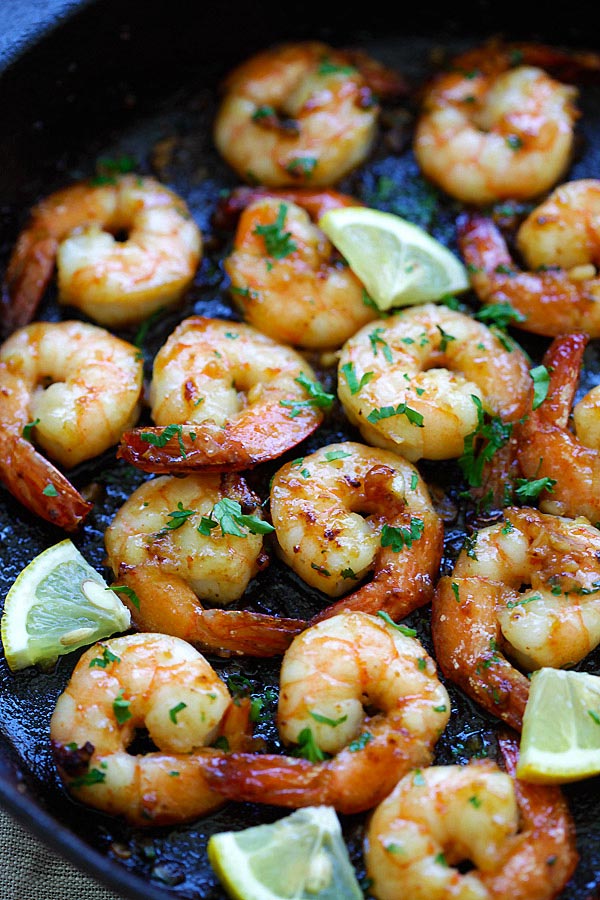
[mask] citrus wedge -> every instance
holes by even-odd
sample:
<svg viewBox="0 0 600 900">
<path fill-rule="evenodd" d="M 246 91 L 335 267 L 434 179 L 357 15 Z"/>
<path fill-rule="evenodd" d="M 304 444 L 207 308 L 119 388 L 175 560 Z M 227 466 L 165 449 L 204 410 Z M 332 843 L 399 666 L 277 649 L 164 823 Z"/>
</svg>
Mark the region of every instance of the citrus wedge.
<svg viewBox="0 0 600 900">
<path fill-rule="evenodd" d="M 333 808 L 324 806 L 302 808 L 273 823 L 258 826 L 235 832 L 229 831 L 212 835 L 208 843 L 208 856 L 214 870 L 226 891 L 235 900 L 315 900 L 362 900 L 363 896 L 345 845 L 337 816 Z"/>
<path fill-rule="evenodd" d="M 319 226 L 344 257 L 350 267 L 362 282 L 370 296 L 381 310 L 439 300 L 445 296 L 462 292 L 469 288 L 469 280 L 466 268 L 451 251 L 421 228 L 396 215 L 369 208 L 354 206 L 330 210 L 319 219 Z"/>
<path fill-rule="evenodd" d="M 105 581 L 87 561 L 71 541 L 66 539 L 47 549 L 34 558 L 17 577 L 6 597 L 0 627 L 5 656 L 11 670 L 16 671 L 35 664 L 50 666 L 58 657 L 116 633 L 126 631 L 130 624 L 130 614 L 116 593 L 109 589 Z"/>
<path fill-rule="evenodd" d="M 524 714 L 519 757 L 516 773 L 518 778 L 535 783 L 561 783 L 580 780 L 600 773 L 600 677 L 588 673 L 548 668 L 542 668 L 532 674 L 530 691 Z"/>
</svg>

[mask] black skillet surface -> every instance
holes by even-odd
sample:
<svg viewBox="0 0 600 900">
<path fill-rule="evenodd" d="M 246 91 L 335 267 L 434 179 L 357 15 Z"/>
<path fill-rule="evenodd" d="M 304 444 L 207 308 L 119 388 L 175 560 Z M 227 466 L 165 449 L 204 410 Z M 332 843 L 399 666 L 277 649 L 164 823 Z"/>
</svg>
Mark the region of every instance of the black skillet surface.
<svg viewBox="0 0 600 900">
<path fill-rule="evenodd" d="M 279 39 L 321 38 L 337 45 L 358 44 L 404 73 L 415 87 L 431 70 L 432 51 L 462 49 L 497 31 L 516 38 L 536 38 L 585 47 L 590 20 L 548 23 L 539 34 L 508 8 L 469 5 L 469 16 L 427 8 L 391 25 L 384 15 L 352 24 L 343 8 L 304 5 L 297 21 L 283 5 L 243 11 L 235 2 L 196 12 L 176 0 L 170 3 L 92 2 L 12 61 L 0 80 L 1 213 L 0 260 L 2 267 L 32 202 L 74 178 L 94 174 L 98 158 L 133 157 L 139 171 L 155 173 L 185 197 L 206 239 L 204 260 L 183 306 L 152 325 L 141 343 L 149 373 L 153 355 L 179 320 L 195 313 L 237 319 L 228 298 L 221 262 L 231 236 L 214 228 L 212 218 L 220 193 L 238 183 L 213 149 L 210 134 L 219 80 L 237 61 Z M 214 900 L 224 897 L 206 861 L 205 846 L 210 833 L 276 819 L 286 811 L 231 802 L 215 815 L 178 828 L 138 831 L 71 801 L 58 781 L 49 750 L 48 726 L 55 699 L 65 686 L 79 653 L 62 658 L 51 674 L 30 669 L 13 676 L 0 656 L 0 800 L 9 810 L 51 846 L 125 896 L 153 900 Z M 338 187 L 372 205 L 411 219 L 454 249 L 454 222 L 458 208 L 421 179 L 409 147 L 411 104 L 394 121 L 408 121 L 408 128 L 391 128 L 389 116 L 371 160 Z M 71 473 L 79 489 L 94 484 L 96 504 L 85 526 L 73 539 L 86 557 L 103 575 L 103 531 L 118 508 L 144 476 L 107 454 Z M 598 895 L 600 880 L 600 799 L 598 778 L 566 788 L 576 822 L 581 863 L 560 900 L 590 900 Z M 0 494 L 1 597 L 33 556 L 65 536 L 20 508 L 2 487 Z M 446 763 L 496 753 L 497 724 L 449 684 L 453 715 L 438 745 L 436 761 Z M 257 610 L 307 617 L 324 606 L 324 598 L 298 580 L 273 555 L 270 567 L 250 585 L 244 605 Z M 276 662 L 210 660 L 225 678 L 247 678 L 252 695 L 269 696 L 258 731 L 274 750 L 279 748 L 273 721 L 278 674 Z M 421 466 L 428 483 L 445 492 L 447 521 L 444 571 L 449 571 L 464 538 L 465 510 L 458 496 L 464 486 L 454 464 Z M 586 86 L 581 94 L 580 146 L 568 178 L 597 177 L 600 172 L 600 87 Z M 318 433 L 288 456 L 294 458 L 332 441 L 358 438 L 335 407 Z M 356 869 L 362 875 L 361 843 L 365 818 L 352 816 L 341 820 Z M 264 499 L 268 494 L 268 479 L 283 460 L 254 472 L 249 478 Z M 431 650 L 427 607 L 409 618 L 426 647 Z M 55 321 L 72 313 L 58 308 L 51 288 L 38 317 Z M 600 379 L 596 344 L 587 351 L 586 388 Z M 548 342 L 513 333 L 537 361 Z M 335 391 L 335 370 L 317 365 L 324 388 Z M 580 667 L 600 674 L 600 655 L 597 651 Z M 133 341 L 140 336 L 134 329 L 121 335 Z"/>
</svg>

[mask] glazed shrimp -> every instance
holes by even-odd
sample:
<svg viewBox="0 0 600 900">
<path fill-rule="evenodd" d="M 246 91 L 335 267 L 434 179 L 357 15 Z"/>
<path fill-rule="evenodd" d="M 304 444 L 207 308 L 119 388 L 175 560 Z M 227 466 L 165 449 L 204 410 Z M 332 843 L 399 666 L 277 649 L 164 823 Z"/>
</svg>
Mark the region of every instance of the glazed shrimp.
<svg viewBox="0 0 600 900">
<path fill-rule="evenodd" d="M 228 75 L 223 84 L 223 96 L 214 124 L 214 140 L 218 151 L 243 181 L 276 187 L 293 185 L 332 186 L 363 162 L 371 151 L 377 132 L 380 108 L 377 97 L 396 97 L 405 92 L 406 87 L 400 76 L 359 51 L 340 50 L 316 41 L 280 45 L 264 50 L 241 64 Z"/>
<path fill-rule="evenodd" d="M 153 178 L 129 174 L 112 177 L 109 182 L 96 185 L 91 181 L 79 182 L 50 195 L 33 208 L 26 228 L 20 235 L 10 258 L 4 285 L 5 330 L 9 332 L 31 320 L 56 268 L 59 302 L 79 309 L 95 322 L 117 328 L 141 321 L 157 310 L 177 303 L 191 283 L 201 257 L 202 237 L 183 199 Z M 116 240 L 124 233 L 128 236 L 124 241 Z"/>
<path fill-rule="evenodd" d="M 209 748 L 219 737 L 227 739 L 230 747 L 245 747 L 251 736 L 247 707 L 234 704 L 227 688 L 209 664 L 192 646 L 177 638 L 160 634 L 135 634 L 108 640 L 89 648 L 79 660 L 65 690 L 58 699 L 50 724 L 52 747 L 60 775 L 75 798 L 108 814 L 122 816 L 134 826 L 165 825 L 188 821 L 217 809 L 225 801 L 207 785 L 202 773 L 201 758 L 217 751 Z M 127 750 L 141 727 L 145 727 L 158 750 L 145 754 L 132 755 Z"/>
<path fill-rule="evenodd" d="M 425 91 L 414 137 L 414 153 L 423 173 L 450 196 L 468 204 L 485 205 L 507 198 L 524 200 L 540 196 L 555 185 L 566 171 L 572 160 L 575 124 L 580 114 L 575 106 L 578 93 L 576 87 L 555 81 L 544 69 L 565 61 L 562 56 L 552 49 L 525 45 L 503 45 L 493 43 L 460 55 L 453 60 L 449 69 L 434 77 Z M 592 56 L 580 59 L 582 68 L 599 68 L 599 60 Z"/>
<path fill-rule="evenodd" d="M 131 611 L 135 626 L 140 630 L 172 634 L 197 646 L 204 651 L 225 655 L 273 656 L 283 653 L 294 635 L 305 626 L 301 621 L 245 611 L 205 608 L 203 603 L 224 606 L 241 599 L 252 578 L 269 563 L 263 547 L 263 535 L 273 528 L 262 519 L 260 501 L 240 475 L 197 474 L 184 477 L 160 476 L 141 485 L 122 506 L 105 532 L 107 562 L 118 582 L 130 590 L 123 592 L 123 599 Z"/>
<path fill-rule="evenodd" d="M 348 608 L 375 614 L 381 608 L 396 621 L 430 601 L 438 574 L 443 550 L 443 524 L 433 507 L 427 488 L 416 468 L 410 463 L 393 453 L 352 442 L 324 446 L 308 456 L 284 465 L 272 478 L 270 498 L 271 514 L 281 558 L 306 582 L 331 597 L 352 593 L 327 608 L 317 618 L 328 617 Z M 370 573 L 373 578 L 361 587 L 355 588 Z"/>
<path fill-rule="evenodd" d="M 437 677 L 435 665 L 417 639 L 379 617 L 359 612 L 343 612 L 305 630 L 295 638 L 282 660 L 278 726 L 284 744 L 313 747 L 318 763 L 292 756 L 238 753 L 206 759 L 204 769 L 209 785 L 229 798 L 296 808 L 316 804 L 332 805 L 341 813 L 356 813 L 376 806 L 411 767 L 430 765 L 434 745 L 447 724 L 450 713 L 449 696 Z M 366 715 L 364 705 L 379 712 Z M 329 760 L 323 754 L 334 754 Z"/>
<path fill-rule="evenodd" d="M 517 748 L 514 742 L 503 741 L 503 750 L 510 768 L 508 772 L 491 760 L 474 760 L 466 765 L 433 766 L 407 774 L 375 810 L 369 820 L 364 849 L 370 891 L 377 900 L 479 900 L 553 900 L 568 882 L 578 862 L 573 821 L 559 788 L 534 786 L 515 780 L 514 771 Z M 463 874 L 456 865 L 470 861 L 474 867 Z"/>
<path fill-rule="evenodd" d="M 335 349 L 378 314 L 365 301 L 365 287 L 343 261 L 335 256 L 334 248 L 315 223 L 324 208 L 336 208 L 337 198 L 340 205 L 358 205 L 352 198 L 329 192 L 295 190 L 265 196 L 262 190 L 254 200 L 247 194 L 248 204 L 242 213 L 237 226 L 233 250 L 223 263 L 230 280 L 230 294 L 246 321 L 274 339 L 301 348 L 318 350 Z M 327 198 L 321 203 L 321 194 Z"/>
<path fill-rule="evenodd" d="M 459 219 L 457 231 L 460 251 L 470 273 L 470 283 L 482 304 L 507 304 L 518 314 L 514 326 L 535 334 L 551 337 L 574 331 L 586 332 L 592 338 L 600 337 L 600 281 L 596 268 L 600 261 L 600 232 L 596 223 L 600 188 L 600 181 L 585 180 L 562 185 L 526 219 L 517 233 L 517 247 L 531 269 L 522 269 L 511 254 L 505 236 L 492 219 L 478 214 L 466 214 Z"/>
<path fill-rule="evenodd" d="M 70 467 L 100 454 L 117 443 L 122 433 L 135 424 L 139 413 L 142 388 L 142 364 L 136 347 L 115 337 L 100 327 L 75 321 L 66 321 L 59 323 L 34 323 L 15 332 L 0 348 L 0 396 L 2 400 L 2 428 L 0 432 L 0 478 L 19 501 L 36 514 L 68 530 L 74 530 L 92 508 L 60 472 L 33 446 L 32 439 L 46 453 L 64 467 Z"/>
<path fill-rule="evenodd" d="M 570 519 L 548 515 L 531 508 L 508 508 L 504 520 L 482 529 L 472 536 L 458 558 L 452 574 L 439 580 L 432 603 L 432 631 L 437 661 L 443 673 L 486 709 L 519 731 L 529 692 L 529 681 L 509 659 L 527 671 L 546 666 L 558 668 L 574 665 L 590 653 L 600 642 L 600 533 L 584 518 Z"/>
<path fill-rule="evenodd" d="M 544 512 L 566 516 L 585 516 L 594 524 L 600 522 L 600 391 L 597 385 L 573 406 L 573 402 L 579 381 L 585 348 L 588 343 L 588 335 L 575 333 L 555 338 L 544 355 L 543 362 L 549 374 L 548 392 L 545 399 L 523 422 L 518 431 L 519 463 L 523 475 L 529 479 L 548 478 L 548 488 L 540 494 L 539 506 Z"/>
<path fill-rule="evenodd" d="M 322 390 L 310 365 L 293 348 L 277 343 L 248 324 L 193 316 L 185 320 L 177 327 L 155 357 L 150 392 L 152 417 L 158 428 L 141 428 L 124 435 L 117 454 L 147 472 L 179 474 L 202 471 L 234 471 L 248 469 L 282 454 L 306 438 L 321 424 L 325 410 L 334 399 Z"/>
<path fill-rule="evenodd" d="M 477 430 L 480 408 L 507 421 L 518 419 L 528 408 L 532 383 L 526 356 L 518 347 L 508 351 L 488 327 L 469 316 L 441 305 L 425 304 L 403 310 L 389 318 L 366 325 L 344 344 L 340 353 L 339 363 L 338 396 L 351 423 L 357 426 L 367 443 L 395 451 L 410 460 L 455 458 L 463 453 L 465 437 Z"/>
</svg>

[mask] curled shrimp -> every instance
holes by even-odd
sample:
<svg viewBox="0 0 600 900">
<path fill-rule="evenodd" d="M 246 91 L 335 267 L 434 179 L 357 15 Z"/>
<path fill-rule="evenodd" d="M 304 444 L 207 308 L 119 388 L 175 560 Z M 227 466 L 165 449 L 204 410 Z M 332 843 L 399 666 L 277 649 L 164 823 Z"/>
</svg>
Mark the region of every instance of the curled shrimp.
<svg viewBox="0 0 600 900">
<path fill-rule="evenodd" d="M 112 815 L 122 816 L 134 826 L 165 825 L 188 821 L 217 809 L 224 801 L 203 779 L 201 758 L 217 751 L 209 747 L 220 738 L 226 738 L 230 747 L 246 747 L 251 738 L 248 705 L 235 705 L 224 683 L 200 653 L 183 640 L 160 634 L 134 634 L 101 642 L 88 649 L 79 660 L 64 692 L 59 696 L 50 723 L 53 752 L 60 775 L 75 799 Z M 146 728 L 157 750 L 146 754 L 127 752 L 140 728 Z"/>
<path fill-rule="evenodd" d="M 122 433 L 134 425 L 139 415 L 142 386 L 142 364 L 136 347 L 110 334 L 101 327 L 75 321 L 33 323 L 14 332 L 0 348 L 0 396 L 2 400 L 2 428 L 0 432 L 0 478 L 19 501 L 37 515 L 67 530 L 75 530 L 91 508 L 62 473 L 37 450 L 32 441 L 62 466 L 70 467 L 100 454 L 117 443 Z"/>
<path fill-rule="evenodd" d="M 568 332 L 581 331 L 593 338 L 600 337 L 600 281 L 596 267 L 600 262 L 600 230 L 597 223 L 600 195 L 600 181 L 585 180 L 561 185 L 549 198 L 532 212 L 517 232 L 516 245 L 529 268 L 524 270 L 512 256 L 505 236 L 492 219 L 477 213 L 466 214 L 458 220 L 458 245 L 470 274 L 471 284 L 480 301 L 485 304 L 507 304 L 518 315 L 513 324 L 522 330 L 553 338 Z"/>
<path fill-rule="evenodd" d="M 380 107 L 377 97 L 395 97 L 405 92 L 406 88 L 400 76 L 359 51 L 336 49 L 316 40 L 278 45 L 262 51 L 235 68 L 222 84 L 223 96 L 214 124 L 214 139 L 217 149 L 242 180 L 274 187 L 307 185 L 312 186 L 332 186 L 363 162 L 369 154 L 376 138 Z"/>
<path fill-rule="evenodd" d="M 529 692 L 529 680 L 516 666 L 529 670 L 547 666 L 558 668 L 575 665 L 600 643 L 600 533 L 584 518 L 570 519 L 550 515 L 525 507 L 505 509 L 503 521 L 481 529 L 471 537 L 459 555 L 452 573 L 439 579 L 432 603 L 432 633 L 438 665 L 446 677 L 459 685 L 484 708 L 517 730 L 521 729 L 523 715 Z"/>
<path fill-rule="evenodd" d="M 545 489 L 540 493 L 539 506 L 544 512 L 565 516 L 585 516 L 594 524 L 600 522 L 600 391 L 597 385 L 573 406 L 573 401 L 579 381 L 584 352 L 589 339 L 586 334 L 574 333 L 555 338 L 543 356 L 543 363 L 549 375 L 547 396 L 523 422 L 518 429 L 519 467 L 527 479 L 547 479 Z M 571 430 L 571 413 L 573 426 Z"/>
<path fill-rule="evenodd" d="M 179 324 L 155 357 L 150 392 L 152 418 L 158 427 L 137 429 L 124 435 L 118 451 L 119 456 L 147 472 L 179 474 L 202 471 L 234 471 L 252 468 L 262 462 L 276 458 L 306 438 L 321 424 L 325 410 L 334 399 L 322 390 L 310 365 L 292 348 L 278 343 L 248 324 L 201 317 L 191 317 Z"/>
<path fill-rule="evenodd" d="M 396 454 L 353 442 L 345 442 L 322 447 L 308 456 L 286 464 L 275 474 L 271 482 L 270 507 L 279 553 L 286 563 L 306 582 L 331 597 L 347 596 L 326 608 L 316 619 L 352 609 L 375 614 L 381 608 L 396 621 L 430 601 L 438 574 L 443 550 L 443 524 L 433 507 L 426 485 L 415 467 Z M 370 573 L 373 577 L 359 588 L 355 587 Z"/>
<path fill-rule="evenodd" d="M 575 123 L 580 115 L 576 107 L 577 89 L 553 79 L 545 69 L 564 69 L 569 60 L 561 51 L 534 45 L 492 43 L 463 53 L 455 58 L 448 69 L 434 77 L 424 92 L 421 112 L 417 121 L 414 140 L 414 153 L 423 173 L 449 195 L 467 204 L 484 205 L 503 199 L 530 199 L 542 195 L 559 181 L 572 161 Z M 600 59 L 592 53 L 572 58 L 570 67 L 586 72 L 600 72 Z"/>
<path fill-rule="evenodd" d="M 205 773 L 209 785 L 229 798 L 296 808 L 317 804 L 331 805 L 344 814 L 371 809 L 387 795 L 401 777 L 411 768 L 430 764 L 435 743 L 449 721 L 450 709 L 449 696 L 437 677 L 435 665 L 418 640 L 400 626 L 361 612 L 342 612 L 305 630 L 295 638 L 283 658 L 277 723 L 284 744 L 302 746 L 311 759 L 273 754 L 235 753 L 205 760 Z M 378 712 L 365 714 L 365 705 Z M 323 754 L 334 754 L 329 760 Z"/>
<path fill-rule="evenodd" d="M 530 401 L 531 380 L 527 358 L 517 346 L 509 350 L 487 326 L 467 315 L 441 305 L 424 304 L 403 310 L 388 318 L 367 324 L 343 345 L 339 358 L 338 396 L 351 423 L 357 426 L 367 443 L 395 451 L 410 460 L 456 458 L 463 453 L 465 437 L 477 429 L 480 409 L 509 421 L 519 418 L 526 410 Z"/>
<path fill-rule="evenodd" d="M 177 303 L 194 278 L 202 250 L 202 237 L 183 199 L 153 178 L 129 174 L 115 176 L 106 183 L 80 182 L 53 193 L 34 206 L 25 230 L 20 234 L 9 261 L 4 284 L 5 330 L 9 332 L 31 321 L 56 268 L 59 302 L 79 309 L 96 322 L 113 328 L 137 323 L 159 309 Z M 126 240 L 117 240 L 125 232 Z"/>
<path fill-rule="evenodd" d="M 283 653 L 293 638 L 305 625 L 302 621 L 241 610 L 206 608 L 203 603 L 224 607 L 241 598 L 252 578 L 269 563 L 263 547 L 263 535 L 272 528 L 262 519 L 260 501 L 240 475 L 197 474 L 184 477 L 160 476 L 141 485 L 122 506 L 105 532 L 107 562 L 119 584 L 126 588 L 122 598 L 130 610 L 135 626 L 142 631 L 163 632 L 185 640 L 204 651 L 222 655 L 243 654 L 255 656 L 273 656 Z"/>
<path fill-rule="evenodd" d="M 374 811 L 369 820 L 364 850 L 370 891 L 377 900 L 489 900 L 551 900 L 559 894 L 573 873 L 578 862 L 573 821 L 560 788 L 530 785 L 515 779 L 517 749 L 516 742 L 503 739 L 500 744 L 508 772 L 491 760 L 474 760 L 466 765 L 435 766 L 407 774 Z M 473 869 L 462 873 L 457 865 L 466 862 L 472 863 Z"/>
<path fill-rule="evenodd" d="M 362 326 L 376 317 L 376 312 L 366 303 L 364 285 L 335 253 L 332 245 L 315 223 L 324 210 L 358 204 L 352 198 L 329 191 L 300 190 L 272 191 L 246 189 L 247 204 L 238 221 L 233 250 L 223 263 L 231 282 L 230 293 L 245 320 L 274 339 L 297 347 L 320 350 L 337 348 Z"/>
</svg>

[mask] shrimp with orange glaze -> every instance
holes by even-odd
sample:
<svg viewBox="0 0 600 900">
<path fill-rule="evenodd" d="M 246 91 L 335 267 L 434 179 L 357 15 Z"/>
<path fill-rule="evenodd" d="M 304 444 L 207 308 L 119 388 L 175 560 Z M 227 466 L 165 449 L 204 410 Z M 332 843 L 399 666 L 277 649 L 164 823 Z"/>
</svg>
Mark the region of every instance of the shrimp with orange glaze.
<svg viewBox="0 0 600 900">
<path fill-rule="evenodd" d="M 503 520 L 481 529 L 469 538 L 459 555 L 452 573 L 439 579 L 432 603 L 432 633 L 437 663 L 446 677 L 457 684 L 487 710 L 517 730 L 521 729 L 523 714 L 529 693 L 529 680 L 519 669 L 533 670 L 545 666 L 557 668 L 571 666 L 587 656 L 600 642 L 600 533 L 583 517 L 571 519 L 544 514 L 534 508 L 506 508 Z"/>
<path fill-rule="evenodd" d="M 402 310 L 390 317 L 366 325 L 344 344 L 339 355 L 338 396 L 351 423 L 358 427 L 367 443 L 397 452 L 410 460 L 457 458 L 463 453 L 465 437 L 477 430 L 480 412 L 494 414 L 509 423 L 517 419 L 530 407 L 532 382 L 527 358 L 517 345 L 509 350 L 487 326 L 467 315 L 442 305 L 428 303 Z"/>
<path fill-rule="evenodd" d="M 412 464 L 393 453 L 352 442 L 345 442 L 322 447 L 310 455 L 284 465 L 274 476 L 271 483 L 270 507 L 279 553 L 286 563 L 307 583 L 331 597 L 347 596 L 326 608 L 316 619 L 325 618 L 345 610 L 357 610 L 374 614 L 381 609 L 397 621 L 431 600 L 443 552 L 443 523 L 433 507 L 429 493 L 418 471 Z M 368 575 L 373 576 L 364 585 L 356 587 Z"/>
<path fill-rule="evenodd" d="M 295 186 L 329 186 L 336 183 L 358 166 L 368 157 L 376 137 L 380 111 L 379 98 L 396 97 L 406 92 L 406 87 L 400 76 L 359 51 L 336 49 L 316 40 L 278 45 L 262 51 L 235 68 L 226 78 L 222 87 L 223 97 L 214 122 L 214 140 L 218 151 L 242 180 L 274 187 Z"/>
<path fill-rule="evenodd" d="M 2 427 L 0 431 L 0 478 L 16 498 L 37 515 L 67 530 L 75 530 L 92 506 L 81 497 L 65 476 L 38 451 L 32 441 L 62 466 L 70 468 L 83 461 L 97 456 L 117 443 L 122 433 L 134 425 L 140 412 L 142 385 L 142 365 L 137 348 L 97 326 L 74 321 L 57 323 L 38 322 L 17 330 L 0 346 L 0 390 Z"/>
<path fill-rule="evenodd" d="M 333 398 L 322 389 L 311 366 L 291 347 L 278 343 L 248 324 L 212 318 L 191 317 L 179 324 L 155 357 L 150 392 L 151 414 L 157 427 L 136 429 L 123 436 L 118 455 L 147 472 L 181 474 L 204 471 L 241 471 L 278 457 L 308 437 L 322 422 L 325 410 L 331 406 Z"/>
<path fill-rule="evenodd" d="M 107 562 L 123 591 L 123 599 L 130 610 L 135 627 L 143 631 L 167 633 L 190 642 L 204 651 L 222 655 L 272 656 L 282 654 L 293 638 L 306 625 L 302 621 L 241 610 L 217 608 L 229 605 L 242 597 L 252 578 L 269 563 L 263 547 L 263 536 L 273 529 L 262 517 L 260 501 L 240 475 L 197 474 L 184 477 L 160 476 L 143 483 L 122 506 L 105 532 Z"/>
<path fill-rule="evenodd" d="M 346 264 L 336 255 L 330 242 L 316 224 L 323 210 L 358 204 L 352 198 L 329 191 L 289 190 L 271 191 L 246 189 L 244 196 L 247 202 L 237 225 L 233 250 L 223 263 L 231 282 L 229 292 L 246 321 L 278 341 L 305 349 L 324 350 L 337 348 L 361 327 L 376 317 L 378 313 L 368 303 L 363 284 Z"/>
<path fill-rule="evenodd" d="M 414 153 L 423 173 L 449 195 L 465 203 L 482 206 L 504 199 L 525 200 L 541 196 L 559 181 L 572 161 L 575 124 L 580 114 L 575 106 L 578 92 L 574 85 L 561 83 L 549 75 L 546 69 L 597 75 L 600 70 L 600 58 L 594 54 L 567 54 L 554 49 L 537 45 L 492 43 L 466 52 L 453 59 L 449 68 L 433 78 L 425 90 L 414 138 Z"/>
<path fill-rule="evenodd" d="M 600 389 L 597 385 L 573 406 L 573 402 L 579 382 L 584 352 L 589 340 L 587 334 L 575 333 L 555 338 L 543 356 L 543 364 L 549 374 L 546 398 L 524 420 L 518 429 L 519 467 L 527 479 L 544 479 L 547 486 L 540 494 L 539 506 L 544 512 L 566 516 L 585 516 L 594 524 L 600 523 Z"/>
<path fill-rule="evenodd" d="M 600 279 L 597 268 L 600 264 L 600 180 L 585 179 L 560 185 L 544 202 L 531 212 L 518 229 L 515 240 L 516 248 L 526 268 L 522 269 L 511 254 L 505 236 L 492 219 L 476 214 L 467 214 L 458 222 L 458 239 L 460 250 L 469 270 L 472 287 L 483 304 L 506 304 L 515 311 L 515 327 L 540 335 L 555 337 L 568 332 L 581 331 L 593 338 L 600 337 Z"/>
<path fill-rule="evenodd" d="M 231 799 L 296 808 L 317 804 L 332 805 L 341 813 L 363 812 L 379 803 L 410 768 L 430 765 L 434 747 L 450 716 L 450 704 L 447 692 L 438 679 L 435 664 L 410 630 L 379 617 L 359 612 L 343 612 L 305 630 L 295 638 L 284 656 L 281 669 L 278 726 L 284 744 L 295 746 L 308 757 L 271 754 L 236 753 L 207 758 L 203 768 L 208 783 L 215 790 Z"/>
<path fill-rule="evenodd" d="M 70 793 L 79 801 L 111 815 L 123 816 L 130 824 L 141 827 L 165 825 L 188 821 L 217 809 L 225 802 L 206 782 L 202 773 L 201 758 L 219 752 L 209 746 L 224 736 L 231 748 L 244 748 L 252 741 L 248 705 L 244 700 L 234 703 L 226 686 L 202 655 L 183 640 L 160 634 L 134 634 L 108 640 L 92 646 L 81 656 L 63 693 L 58 698 L 50 723 L 52 746 L 58 770 Z M 127 752 L 138 730 L 145 727 L 157 749 L 146 754 Z"/>
<path fill-rule="evenodd" d="M 79 309 L 95 322 L 116 328 L 139 322 L 159 309 L 177 303 L 193 280 L 202 252 L 202 237 L 183 199 L 151 177 L 128 174 L 111 177 L 101 184 L 94 184 L 93 180 L 76 183 L 47 196 L 33 208 L 26 228 L 20 235 L 10 258 L 4 283 L 4 329 L 8 332 L 31 321 L 56 268 L 59 302 Z"/>
<path fill-rule="evenodd" d="M 466 765 L 434 766 L 407 774 L 374 811 L 369 820 L 364 849 L 370 893 L 378 900 L 503 900 L 552 900 L 566 885 L 578 862 L 574 825 L 566 801 L 558 787 L 530 785 L 514 777 L 518 749 L 515 742 L 504 739 L 500 744 L 507 771 L 491 760 L 474 760 Z M 473 867 L 463 873 L 457 866 L 461 863 L 471 863 Z"/>
</svg>

